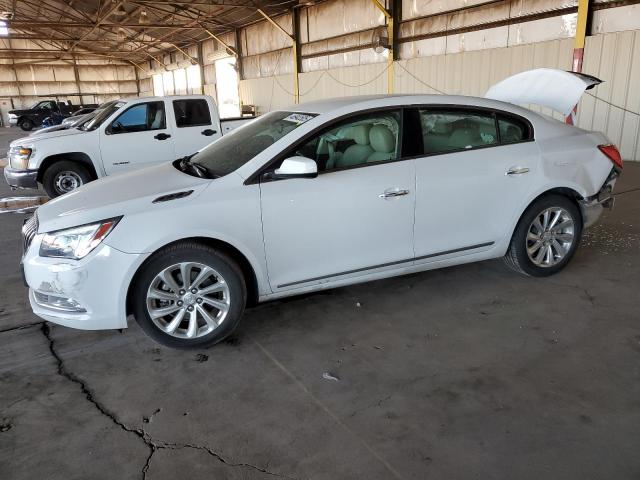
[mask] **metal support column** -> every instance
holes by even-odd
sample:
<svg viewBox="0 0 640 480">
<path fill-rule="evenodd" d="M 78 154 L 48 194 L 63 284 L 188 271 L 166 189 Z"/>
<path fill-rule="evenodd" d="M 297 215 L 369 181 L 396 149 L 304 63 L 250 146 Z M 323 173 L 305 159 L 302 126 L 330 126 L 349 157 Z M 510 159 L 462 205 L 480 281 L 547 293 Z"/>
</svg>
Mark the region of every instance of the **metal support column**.
<svg viewBox="0 0 640 480">
<path fill-rule="evenodd" d="M 299 103 L 299 66 L 298 62 L 299 56 L 298 49 L 298 42 L 295 36 L 291 35 L 261 9 L 256 9 L 260 14 L 275 27 L 289 38 L 292 42 L 292 46 L 293 52 L 292 51 L 293 61 L 293 70 L 294 90 L 293 94 L 294 98 L 294 103 Z"/>
<path fill-rule="evenodd" d="M 203 94 L 205 93 L 204 84 L 205 86 L 205 79 L 204 64 L 203 51 L 202 42 L 198 42 L 197 47 L 197 52 L 199 72 L 200 78 L 200 93 Z"/>
<path fill-rule="evenodd" d="M 587 32 L 587 28 L 591 14 L 590 9 L 591 0 L 579 0 L 578 5 L 578 14 L 574 43 L 573 58 L 572 71 L 579 73 L 582 72 L 584 53 L 585 40 Z M 574 125 L 577 111 L 577 104 L 571 114 L 565 118 L 566 124 Z"/>
<path fill-rule="evenodd" d="M 387 92 L 391 95 L 394 91 L 394 64 L 395 54 L 397 50 L 396 47 L 396 38 L 397 28 L 395 27 L 394 16 L 394 5 L 396 2 L 389 0 L 390 6 L 389 10 L 378 0 L 371 0 L 376 7 L 385 15 L 387 24 L 387 35 L 389 40 L 389 44 L 387 64 Z M 396 3 L 400 4 L 401 0 Z"/>
</svg>

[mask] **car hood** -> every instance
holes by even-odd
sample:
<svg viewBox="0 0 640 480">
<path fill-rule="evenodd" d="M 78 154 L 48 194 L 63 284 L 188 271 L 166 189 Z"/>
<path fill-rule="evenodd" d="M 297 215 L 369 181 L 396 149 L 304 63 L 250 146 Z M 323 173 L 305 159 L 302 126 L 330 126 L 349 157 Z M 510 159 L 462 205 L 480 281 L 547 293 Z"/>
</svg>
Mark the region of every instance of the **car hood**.
<svg viewBox="0 0 640 480">
<path fill-rule="evenodd" d="M 169 162 L 122 174 L 106 177 L 92 182 L 70 193 L 61 196 L 43 205 L 37 209 L 40 233 L 63 229 L 155 208 L 162 208 L 166 205 L 175 205 L 179 202 L 189 202 L 196 197 L 214 180 L 197 178 L 179 171 Z M 154 203 L 152 202 L 165 194 L 193 191 L 189 196 L 164 202 Z"/>
<path fill-rule="evenodd" d="M 34 131 L 27 136 L 30 138 L 35 137 L 39 137 L 45 134 L 68 129 L 69 127 L 62 124 L 60 124 Z"/>
<path fill-rule="evenodd" d="M 9 114 L 20 115 L 20 114 L 31 113 L 34 111 L 30 109 L 16 109 L 8 111 Z"/>
<path fill-rule="evenodd" d="M 23 137 L 15 140 L 10 143 L 10 147 L 19 146 L 23 146 L 29 144 L 33 144 L 37 142 L 51 138 L 58 138 L 62 137 L 67 136 L 77 135 L 86 133 L 85 131 L 74 128 L 69 128 L 63 127 L 57 130 L 44 132 L 39 134 L 37 133 L 32 136 Z"/>
</svg>

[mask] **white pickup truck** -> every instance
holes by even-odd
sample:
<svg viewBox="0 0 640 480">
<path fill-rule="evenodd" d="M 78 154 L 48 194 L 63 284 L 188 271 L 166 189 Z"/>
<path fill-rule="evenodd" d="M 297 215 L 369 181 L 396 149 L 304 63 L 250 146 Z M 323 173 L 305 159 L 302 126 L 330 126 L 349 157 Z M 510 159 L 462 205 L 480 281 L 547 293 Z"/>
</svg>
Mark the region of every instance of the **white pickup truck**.
<svg viewBox="0 0 640 480">
<path fill-rule="evenodd" d="M 5 179 L 10 186 L 16 188 L 37 188 L 40 182 L 51 198 L 67 193 L 92 180 L 193 154 L 223 135 L 251 119 L 247 117 L 235 119 L 220 120 L 215 102 L 210 96 L 201 95 L 136 98 L 113 102 L 88 122 L 79 127 L 22 138 L 11 142 L 8 156 L 9 164 L 4 170 Z"/>
</svg>

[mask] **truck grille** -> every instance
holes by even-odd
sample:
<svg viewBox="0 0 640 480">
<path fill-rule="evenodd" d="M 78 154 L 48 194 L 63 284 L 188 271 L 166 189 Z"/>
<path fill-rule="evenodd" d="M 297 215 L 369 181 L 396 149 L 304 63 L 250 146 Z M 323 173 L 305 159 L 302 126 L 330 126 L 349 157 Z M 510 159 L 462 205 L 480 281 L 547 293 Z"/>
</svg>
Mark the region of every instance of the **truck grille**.
<svg viewBox="0 0 640 480">
<path fill-rule="evenodd" d="M 26 219 L 23 225 L 22 230 L 23 250 L 23 254 L 26 253 L 31 243 L 37 232 L 38 228 L 38 222 L 37 217 L 38 216 L 34 215 L 27 219 Z"/>
</svg>

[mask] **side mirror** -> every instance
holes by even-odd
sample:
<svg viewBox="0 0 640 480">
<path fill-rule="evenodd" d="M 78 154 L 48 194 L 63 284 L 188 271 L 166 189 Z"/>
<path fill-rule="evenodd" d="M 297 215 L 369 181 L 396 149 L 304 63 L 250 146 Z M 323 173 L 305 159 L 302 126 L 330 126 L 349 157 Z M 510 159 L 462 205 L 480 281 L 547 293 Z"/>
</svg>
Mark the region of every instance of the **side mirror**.
<svg viewBox="0 0 640 480">
<path fill-rule="evenodd" d="M 318 176 L 317 165 L 315 161 L 306 157 L 300 156 L 294 156 L 284 160 L 279 168 L 274 171 L 273 178 L 279 179 L 290 178 L 314 178 Z"/>
</svg>

